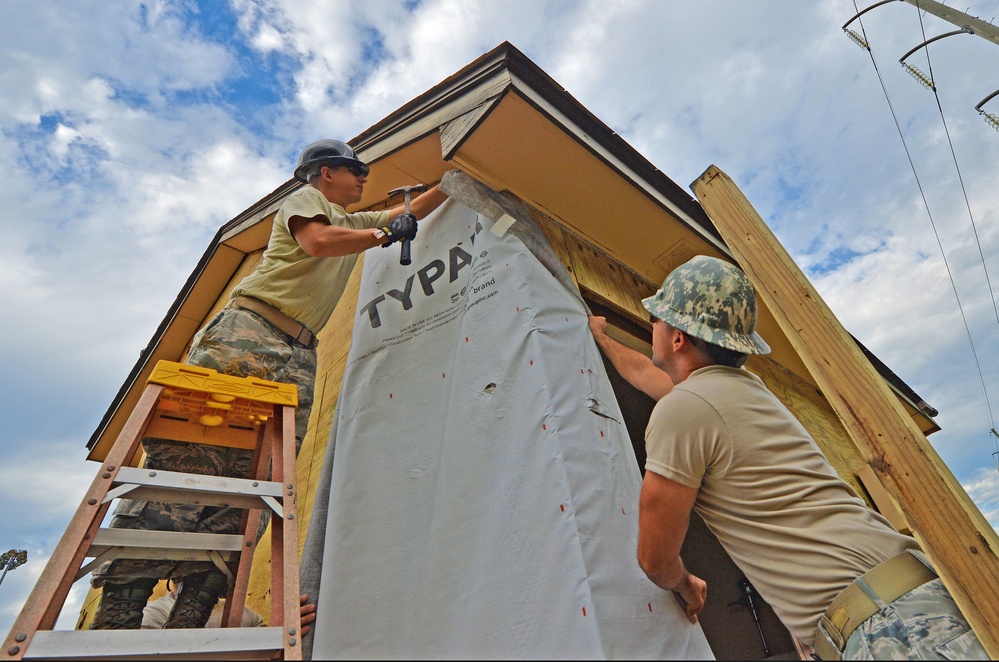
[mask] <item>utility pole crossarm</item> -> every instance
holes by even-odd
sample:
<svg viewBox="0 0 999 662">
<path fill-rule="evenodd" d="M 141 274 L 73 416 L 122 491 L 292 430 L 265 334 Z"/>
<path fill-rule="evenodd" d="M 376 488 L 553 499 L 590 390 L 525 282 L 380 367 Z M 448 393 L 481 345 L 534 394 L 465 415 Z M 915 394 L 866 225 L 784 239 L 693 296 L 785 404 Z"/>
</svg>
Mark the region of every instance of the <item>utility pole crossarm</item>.
<svg viewBox="0 0 999 662">
<path fill-rule="evenodd" d="M 976 35 L 999 45 L 999 27 L 993 25 L 982 20 L 947 6 L 935 0 L 904 0 L 904 1 L 951 23 L 959 28 L 967 27 Z"/>
</svg>

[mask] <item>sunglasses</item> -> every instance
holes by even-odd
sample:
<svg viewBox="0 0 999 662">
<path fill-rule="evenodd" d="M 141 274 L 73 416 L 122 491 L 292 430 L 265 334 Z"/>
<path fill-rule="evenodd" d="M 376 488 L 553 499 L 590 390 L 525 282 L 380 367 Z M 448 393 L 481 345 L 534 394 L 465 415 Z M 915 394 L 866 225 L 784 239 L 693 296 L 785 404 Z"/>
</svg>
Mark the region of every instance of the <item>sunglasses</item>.
<svg viewBox="0 0 999 662">
<path fill-rule="evenodd" d="M 352 163 L 350 164 L 345 164 L 344 167 L 356 177 L 367 176 L 370 172 L 369 168 L 365 165 Z"/>
<path fill-rule="evenodd" d="M 360 163 L 353 163 L 332 162 L 323 164 L 319 168 L 326 167 L 333 169 L 338 167 L 342 167 L 348 171 L 356 177 L 366 176 L 369 174 L 370 170 L 368 166 Z"/>
</svg>

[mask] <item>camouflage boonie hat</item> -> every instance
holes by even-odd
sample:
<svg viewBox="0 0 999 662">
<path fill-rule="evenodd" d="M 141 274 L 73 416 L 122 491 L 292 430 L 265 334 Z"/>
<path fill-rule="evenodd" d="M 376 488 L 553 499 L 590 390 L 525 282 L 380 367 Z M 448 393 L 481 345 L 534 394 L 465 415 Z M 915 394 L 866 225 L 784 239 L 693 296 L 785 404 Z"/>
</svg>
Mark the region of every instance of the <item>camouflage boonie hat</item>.
<svg viewBox="0 0 999 662">
<path fill-rule="evenodd" d="M 719 346 L 747 354 L 769 354 L 770 348 L 755 330 L 757 319 L 757 304 L 754 290 L 748 278 L 741 270 L 722 260 L 702 255 L 693 258 L 670 273 L 656 294 L 643 300 L 643 305 L 654 316 L 694 337 Z"/>
</svg>

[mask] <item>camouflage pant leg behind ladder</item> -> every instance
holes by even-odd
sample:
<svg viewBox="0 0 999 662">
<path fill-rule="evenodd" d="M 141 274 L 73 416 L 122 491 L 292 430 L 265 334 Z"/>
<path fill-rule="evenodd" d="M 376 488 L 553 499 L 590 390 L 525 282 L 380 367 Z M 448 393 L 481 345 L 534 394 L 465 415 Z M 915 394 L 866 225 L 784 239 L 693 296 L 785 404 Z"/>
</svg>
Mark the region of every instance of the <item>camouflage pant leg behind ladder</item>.
<svg viewBox="0 0 999 662">
<path fill-rule="evenodd" d="M 228 589 L 228 580 L 225 574 L 215 570 L 185 578 L 170 618 L 164 626 L 164 629 L 184 628 L 203 628 L 208 621 L 213 609 L 221 598 L 225 595 Z"/>
<path fill-rule="evenodd" d="M 90 627 L 91 630 L 111 629 L 140 629 L 144 608 L 156 585 L 158 580 L 141 578 L 130 582 L 119 584 L 109 582 L 105 584 L 98 609 L 93 622 Z"/>
</svg>

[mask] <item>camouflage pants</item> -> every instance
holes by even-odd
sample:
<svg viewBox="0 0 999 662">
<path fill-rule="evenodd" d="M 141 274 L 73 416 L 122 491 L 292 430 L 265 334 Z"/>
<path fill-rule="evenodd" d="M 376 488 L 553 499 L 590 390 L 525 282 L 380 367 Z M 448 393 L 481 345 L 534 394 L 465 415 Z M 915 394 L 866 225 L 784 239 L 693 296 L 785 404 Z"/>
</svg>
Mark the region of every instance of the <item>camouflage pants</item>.
<svg viewBox="0 0 999 662">
<path fill-rule="evenodd" d="M 222 373 L 244 377 L 249 376 L 298 385 L 299 401 L 296 410 L 296 453 L 300 447 L 306 431 L 312 404 L 316 369 L 316 350 L 299 343 L 251 311 L 230 307 L 217 314 L 195 337 L 188 358 L 188 363 L 213 369 Z M 230 534 L 238 533 L 242 515 L 241 509 L 141 501 L 122 499 L 109 525 L 113 528 Z M 141 443 L 146 454 L 143 468 L 243 478 L 251 477 L 253 451 L 145 437 Z M 104 564 L 92 575 L 92 585 L 99 588 L 109 579 L 119 583 L 141 578 L 178 579 L 215 568 L 212 563 L 203 561 L 135 560 L 123 559 Z M 261 535 L 269 519 L 266 511 L 260 530 Z"/>
<path fill-rule="evenodd" d="M 937 578 L 918 587 L 886 605 L 873 591 L 865 590 L 881 609 L 865 621 L 848 637 L 843 653 L 844 660 L 871 660 L 946 659 L 951 660 L 988 659 L 988 655 L 963 616 L 941 580 Z M 928 566 L 931 566 L 924 556 L 918 552 L 911 552 Z"/>
</svg>

